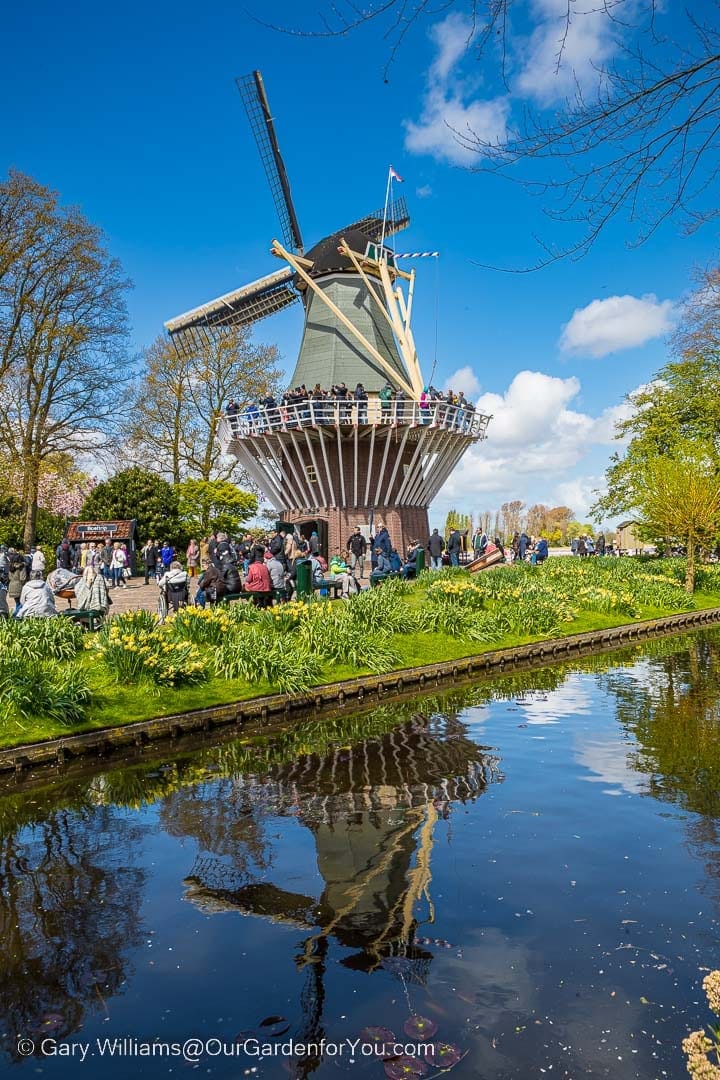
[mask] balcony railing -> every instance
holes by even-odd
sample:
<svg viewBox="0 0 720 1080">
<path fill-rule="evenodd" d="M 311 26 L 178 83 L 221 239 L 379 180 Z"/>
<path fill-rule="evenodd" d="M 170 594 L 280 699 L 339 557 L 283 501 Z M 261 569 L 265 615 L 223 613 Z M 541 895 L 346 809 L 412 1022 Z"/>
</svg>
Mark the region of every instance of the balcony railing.
<svg viewBox="0 0 720 1080">
<path fill-rule="evenodd" d="M 313 400 L 269 409 L 262 406 L 251 406 L 234 415 L 222 417 L 219 435 L 222 440 L 244 439 L 266 434 L 311 428 L 380 426 L 419 427 L 444 430 L 475 439 L 484 436 L 489 417 L 473 409 L 444 402 L 430 402 L 423 408 L 417 401 L 391 401 L 386 404 L 374 399 L 363 402 L 327 399 L 317 401 Z"/>
</svg>

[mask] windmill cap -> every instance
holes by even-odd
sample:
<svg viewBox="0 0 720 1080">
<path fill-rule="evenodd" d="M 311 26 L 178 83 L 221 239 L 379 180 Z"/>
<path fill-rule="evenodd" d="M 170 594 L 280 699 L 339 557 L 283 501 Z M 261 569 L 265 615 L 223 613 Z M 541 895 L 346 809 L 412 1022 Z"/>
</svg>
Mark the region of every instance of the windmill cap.
<svg viewBox="0 0 720 1080">
<path fill-rule="evenodd" d="M 339 251 L 340 240 L 345 239 L 349 247 L 355 252 L 364 253 L 368 243 L 368 237 L 359 230 L 348 230 L 343 232 L 330 235 L 322 240 L 307 252 L 306 258 L 312 261 L 315 265 L 308 272 L 311 277 L 316 277 L 335 272 L 348 272 L 357 273 L 350 259 Z M 304 283 L 299 280 L 299 286 L 304 288 Z"/>
</svg>

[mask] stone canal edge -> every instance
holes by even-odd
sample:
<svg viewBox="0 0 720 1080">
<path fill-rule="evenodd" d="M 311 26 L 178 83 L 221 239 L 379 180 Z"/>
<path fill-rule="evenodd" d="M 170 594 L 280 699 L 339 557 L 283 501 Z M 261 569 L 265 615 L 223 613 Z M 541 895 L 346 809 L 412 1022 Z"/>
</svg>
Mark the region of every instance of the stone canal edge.
<svg viewBox="0 0 720 1080">
<path fill-rule="evenodd" d="M 229 725 L 246 735 L 248 727 L 259 733 L 270 722 L 331 712 L 350 705 L 367 707 L 395 696 L 421 692 L 447 683 L 511 671 L 542 667 L 597 652 L 619 648 L 663 635 L 698 629 L 720 623 L 720 607 L 689 612 L 502 649 L 472 655 L 459 659 L 321 685 L 299 695 L 276 694 L 74 735 L 67 736 L 0 751 L 0 774 L 14 771 L 17 775 L 40 766 L 66 764 L 76 758 L 92 754 L 103 756 L 118 750 L 138 749 L 160 740 L 176 741 L 187 733 L 205 733 Z"/>
</svg>

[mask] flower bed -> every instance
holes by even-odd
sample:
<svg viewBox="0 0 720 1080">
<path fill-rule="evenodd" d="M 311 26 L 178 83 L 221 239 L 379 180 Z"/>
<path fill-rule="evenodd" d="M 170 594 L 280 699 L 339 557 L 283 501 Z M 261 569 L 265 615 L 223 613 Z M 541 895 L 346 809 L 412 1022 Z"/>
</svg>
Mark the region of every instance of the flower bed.
<svg viewBox="0 0 720 1080">
<path fill-rule="evenodd" d="M 115 700 L 120 716 L 135 694 L 145 718 L 158 714 L 157 698 L 181 711 L 204 702 L 189 691 L 196 686 L 214 702 L 271 691 L 302 694 L 312 686 L 362 672 L 379 674 L 431 660 L 445 660 L 495 647 L 618 624 L 639 618 L 693 609 L 696 601 L 683 589 L 683 560 L 550 558 L 543 566 L 502 566 L 474 576 L 461 569 L 423 573 L 415 583 L 391 579 L 345 603 L 317 600 L 261 610 L 250 604 L 185 609 L 161 623 L 153 613 L 141 611 L 114 616 L 97 635 L 87 636 L 66 619 L 0 622 L 0 652 L 2 656 L 0 742 L 11 742 L 14 728 L 23 728 L 30 717 L 47 724 L 47 736 L 107 713 Z M 720 594 L 720 566 L 711 565 L 698 570 L 699 588 Z"/>
</svg>

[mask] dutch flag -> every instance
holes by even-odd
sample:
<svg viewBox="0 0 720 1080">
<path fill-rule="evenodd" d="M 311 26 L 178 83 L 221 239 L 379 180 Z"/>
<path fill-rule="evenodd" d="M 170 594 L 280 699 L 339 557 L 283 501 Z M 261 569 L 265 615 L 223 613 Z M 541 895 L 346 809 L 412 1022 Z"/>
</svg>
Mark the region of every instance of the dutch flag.
<svg viewBox="0 0 720 1080">
<path fill-rule="evenodd" d="M 389 171 L 390 179 L 399 182 L 404 182 L 403 178 L 399 174 L 391 165 Z"/>
</svg>

